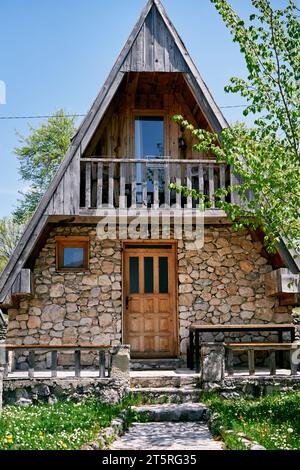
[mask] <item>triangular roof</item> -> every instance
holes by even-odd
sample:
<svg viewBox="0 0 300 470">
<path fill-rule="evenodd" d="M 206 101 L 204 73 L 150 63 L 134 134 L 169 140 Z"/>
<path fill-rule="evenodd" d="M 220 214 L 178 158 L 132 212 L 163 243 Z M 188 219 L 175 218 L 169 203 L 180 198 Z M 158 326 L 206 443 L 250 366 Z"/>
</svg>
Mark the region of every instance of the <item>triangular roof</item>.
<svg viewBox="0 0 300 470">
<path fill-rule="evenodd" d="M 70 198 L 68 214 L 72 216 L 76 211 L 76 196 L 78 200 L 78 189 L 74 186 L 74 178 L 72 178 L 72 165 L 74 171 L 79 171 L 79 159 L 85 150 L 127 71 L 182 71 L 192 91 L 212 129 L 219 132 L 228 125 L 225 119 L 200 75 L 180 37 L 159 0 L 149 0 L 145 6 L 125 45 L 115 63 L 108 77 L 86 116 L 82 122 L 55 176 L 41 201 L 0 278 L 0 304 L 10 292 L 11 288 L 47 223 L 48 216 L 54 213 L 53 209 L 59 196 L 59 188 L 65 178 L 71 186 L 68 194 Z M 155 51 L 162 47 L 162 37 L 165 42 L 165 50 L 173 52 L 168 57 L 164 56 L 163 60 L 156 59 Z M 147 54 L 147 34 L 151 36 L 153 50 Z M 62 210 L 61 215 L 66 214 L 66 210 Z"/>
<path fill-rule="evenodd" d="M 145 6 L 125 45 L 115 63 L 108 77 L 86 116 L 82 122 L 54 178 L 34 214 L 0 278 L 0 305 L 10 293 L 16 279 L 33 249 L 38 239 L 45 229 L 49 215 L 71 215 L 76 214 L 79 207 L 79 185 L 74 174 L 79 175 L 79 165 L 80 157 L 86 149 L 120 85 L 125 73 L 131 71 L 182 72 L 188 85 L 213 131 L 219 132 L 228 125 L 225 119 L 200 75 L 185 46 L 159 0 L 149 0 Z M 68 187 L 68 191 L 62 191 L 63 186 Z"/>
</svg>

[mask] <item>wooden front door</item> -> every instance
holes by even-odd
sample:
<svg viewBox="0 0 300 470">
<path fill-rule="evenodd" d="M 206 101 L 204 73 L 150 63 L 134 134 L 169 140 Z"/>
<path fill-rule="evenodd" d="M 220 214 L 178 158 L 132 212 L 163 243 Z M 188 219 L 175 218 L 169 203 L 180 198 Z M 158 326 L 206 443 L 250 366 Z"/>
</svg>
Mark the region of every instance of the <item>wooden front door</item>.
<svg viewBox="0 0 300 470">
<path fill-rule="evenodd" d="M 167 244 L 127 243 L 124 248 L 124 331 L 123 340 L 125 344 L 130 344 L 132 357 L 149 358 L 162 357 L 175 357 L 177 353 L 177 315 L 176 292 L 176 245 L 171 243 Z"/>
</svg>

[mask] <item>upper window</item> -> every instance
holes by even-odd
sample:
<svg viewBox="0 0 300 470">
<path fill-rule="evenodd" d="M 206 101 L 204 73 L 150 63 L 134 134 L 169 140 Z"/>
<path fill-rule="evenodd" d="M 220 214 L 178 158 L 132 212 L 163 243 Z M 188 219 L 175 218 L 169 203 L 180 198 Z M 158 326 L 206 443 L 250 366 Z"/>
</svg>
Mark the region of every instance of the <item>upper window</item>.
<svg viewBox="0 0 300 470">
<path fill-rule="evenodd" d="M 162 157 L 164 154 L 164 118 L 161 116 L 156 117 L 154 116 L 136 116 L 135 119 L 135 157 L 139 159 L 140 158 L 153 158 Z"/>
<path fill-rule="evenodd" d="M 65 271 L 83 271 L 88 270 L 89 250 L 89 237 L 56 237 L 57 247 L 57 269 Z"/>
</svg>

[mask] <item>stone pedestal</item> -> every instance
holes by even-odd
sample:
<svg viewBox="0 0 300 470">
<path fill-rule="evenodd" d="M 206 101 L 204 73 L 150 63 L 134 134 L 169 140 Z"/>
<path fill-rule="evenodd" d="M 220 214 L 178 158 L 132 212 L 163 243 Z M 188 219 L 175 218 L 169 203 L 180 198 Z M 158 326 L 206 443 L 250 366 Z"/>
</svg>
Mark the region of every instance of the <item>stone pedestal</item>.
<svg viewBox="0 0 300 470">
<path fill-rule="evenodd" d="M 121 345 L 115 347 L 112 356 L 111 377 L 115 379 L 119 379 L 125 381 L 130 381 L 130 345 Z"/>
<path fill-rule="evenodd" d="M 2 405 L 3 388 L 3 381 L 4 369 L 0 364 L 0 411 L 1 413 Z"/>
<path fill-rule="evenodd" d="M 225 349 L 222 343 L 211 342 L 207 342 L 202 344 L 201 349 L 201 370 L 200 374 L 201 382 L 203 388 L 210 388 L 215 386 L 221 383 L 224 377 L 225 369 Z"/>
</svg>

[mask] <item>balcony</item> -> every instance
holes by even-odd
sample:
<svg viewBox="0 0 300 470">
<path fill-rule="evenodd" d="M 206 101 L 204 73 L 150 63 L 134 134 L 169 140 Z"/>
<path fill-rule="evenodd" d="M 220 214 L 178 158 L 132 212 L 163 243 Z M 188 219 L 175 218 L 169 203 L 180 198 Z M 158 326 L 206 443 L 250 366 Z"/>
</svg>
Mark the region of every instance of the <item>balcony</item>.
<svg viewBox="0 0 300 470">
<path fill-rule="evenodd" d="M 150 159 L 116 159 L 91 157 L 81 159 L 80 166 L 80 214 L 87 214 L 97 213 L 102 210 L 108 211 L 112 209 L 146 209 L 151 210 L 174 208 L 181 209 L 185 208 L 189 209 L 196 208 L 198 202 L 190 195 L 186 196 L 169 188 L 169 183 L 175 183 L 177 187 L 183 186 L 205 195 L 205 202 L 209 203 L 209 212 L 217 211 L 214 194 L 217 189 L 224 188 L 230 184 L 230 168 L 224 163 L 218 163 L 213 160 L 181 160 L 168 158 Z"/>
</svg>

